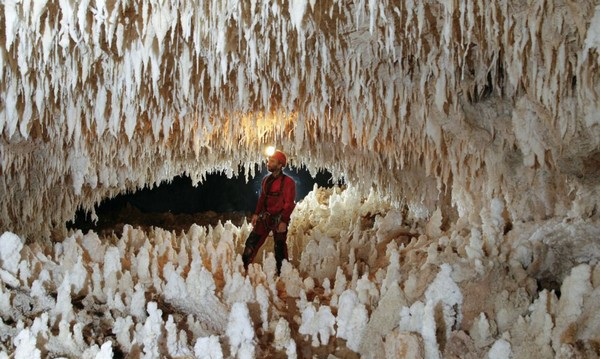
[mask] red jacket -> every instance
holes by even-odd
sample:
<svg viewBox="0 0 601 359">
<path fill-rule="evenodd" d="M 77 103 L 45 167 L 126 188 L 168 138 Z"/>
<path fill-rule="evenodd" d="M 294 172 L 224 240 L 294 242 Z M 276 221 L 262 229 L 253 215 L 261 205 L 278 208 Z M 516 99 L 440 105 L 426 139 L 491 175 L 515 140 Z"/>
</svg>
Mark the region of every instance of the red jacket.
<svg viewBox="0 0 601 359">
<path fill-rule="evenodd" d="M 295 189 L 295 183 L 293 179 L 281 173 L 277 178 L 270 174 L 263 179 L 261 187 L 261 192 L 257 204 L 255 212 L 258 215 L 265 211 L 272 215 L 277 215 L 281 213 L 281 221 L 289 224 L 290 216 L 295 207 L 295 198 L 296 194 Z"/>
</svg>

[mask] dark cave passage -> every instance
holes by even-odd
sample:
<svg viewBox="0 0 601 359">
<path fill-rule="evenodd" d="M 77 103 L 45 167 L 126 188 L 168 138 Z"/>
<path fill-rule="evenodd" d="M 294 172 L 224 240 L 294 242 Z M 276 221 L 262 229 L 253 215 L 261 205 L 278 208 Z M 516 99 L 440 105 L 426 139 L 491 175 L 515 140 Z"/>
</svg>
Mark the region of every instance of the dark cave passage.
<svg viewBox="0 0 601 359">
<path fill-rule="evenodd" d="M 170 230 L 186 230 L 194 223 L 201 225 L 215 225 L 220 221 L 224 222 L 228 220 L 239 226 L 254 211 L 259 194 L 262 178 L 268 174 L 264 164 L 254 177 L 247 182 L 244 176 L 244 171 L 242 167 L 236 176 L 229 178 L 222 172 L 207 174 L 204 182 L 195 187 L 189 177 L 185 175 L 175 177 L 169 182 L 165 182 L 153 188 L 147 187 L 131 193 L 122 194 L 103 201 L 94 207 L 98 219 L 95 223 L 89 213 L 80 208 L 76 213 L 74 221 L 69 221 L 66 225 L 68 229 L 80 229 L 84 232 L 91 230 L 106 234 L 111 232 L 120 233 L 124 224 L 129 224 L 146 228 L 154 226 Z M 301 201 L 316 185 L 328 188 L 333 186 L 331 173 L 326 170 L 319 171 L 314 178 L 306 168 L 288 167 L 283 172 L 296 181 L 296 202 Z"/>
</svg>

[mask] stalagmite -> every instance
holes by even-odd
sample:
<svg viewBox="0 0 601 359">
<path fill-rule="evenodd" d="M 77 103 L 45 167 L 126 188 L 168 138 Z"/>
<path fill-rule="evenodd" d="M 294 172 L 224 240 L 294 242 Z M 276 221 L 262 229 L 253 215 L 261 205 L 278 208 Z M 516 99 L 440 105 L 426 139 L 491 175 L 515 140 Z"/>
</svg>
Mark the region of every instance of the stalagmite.
<svg viewBox="0 0 601 359">
<path fill-rule="evenodd" d="M 21 259 L 11 282 L 3 281 L 0 296 L 0 341 L 7 352 L 21 352 L 36 356 L 36 350 L 58 356 L 109 357 L 116 350 L 150 357 L 158 355 L 194 355 L 207 358 L 273 356 L 276 351 L 294 359 L 298 350 L 352 350 L 366 357 L 451 357 L 468 347 L 474 357 L 501 357 L 543 355 L 548 358 L 559 352 L 564 356 L 591 355 L 598 332 L 599 265 L 596 256 L 582 256 L 577 249 L 560 249 L 577 264 L 557 278 L 562 288 L 537 290 L 524 267 L 539 277 L 543 255 L 531 250 L 544 242 L 559 248 L 552 238 L 542 235 L 546 228 L 558 228 L 555 222 L 522 224 L 510 241 L 495 241 L 499 255 L 480 252 L 477 266 L 467 249 L 473 246 L 473 231 L 460 224 L 453 225 L 434 245 L 441 247 L 434 256 L 426 234 L 406 242 L 405 232 L 394 229 L 400 214 L 396 210 L 378 215 L 362 236 L 352 239 L 355 250 L 351 259 L 346 251 L 331 252 L 337 271 L 319 281 L 285 261 L 280 278 L 274 278 L 275 262 L 272 253 L 245 274 L 239 260 L 233 258 L 229 248 L 239 254 L 243 243 L 234 241 L 251 226 L 236 227 L 229 223 L 205 230 L 195 224 L 181 235 L 156 228 L 147 233 L 126 225 L 121 237 L 100 243 L 97 236 L 76 231 L 60 243 L 24 243 L 19 236 L 5 232 L 4 237 L 13 239 L 0 242 L 0 253 L 13 253 L 15 243 L 22 246 Z M 308 223 L 327 223 L 329 218 L 339 218 L 340 203 L 353 203 L 357 195 L 352 189 L 316 189 L 307 196 L 308 203 L 322 201 L 329 204 L 321 209 L 321 220 L 307 215 L 313 208 L 300 206 L 290 232 L 309 231 L 306 240 L 332 242 L 330 237 Z M 355 233 L 366 224 L 359 220 L 332 224 L 336 240 L 343 244 L 348 233 Z M 579 223 L 580 241 L 599 251 L 593 224 Z M 379 206 L 381 199 L 373 195 L 352 209 L 364 214 Z M 370 248 L 385 260 L 366 266 L 373 254 L 362 249 Z M 306 252 L 322 252 L 320 245 L 297 249 Z M 413 229 L 424 234 L 428 224 L 423 222 Z M 383 245 L 372 247 L 371 242 L 381 240 Z M 91 329 L 97 333 L 93 338 L 86 337 Z M 20 341 L 3 341 L 22 335 Z M 339 265 L 350 259 L 352 266 Z M 303 253 L 314 259 L 317 253 Z M 141 264 L 152 269 L 140 271 Z M 56 302 L 47 292 L 56 293 Z M 293 246 L 290 254 L 299 256 Z M 498 239 L 505 235 L 494 231 Z M 90 275 L 82 277 L 82 268 Z"/>
</svg>

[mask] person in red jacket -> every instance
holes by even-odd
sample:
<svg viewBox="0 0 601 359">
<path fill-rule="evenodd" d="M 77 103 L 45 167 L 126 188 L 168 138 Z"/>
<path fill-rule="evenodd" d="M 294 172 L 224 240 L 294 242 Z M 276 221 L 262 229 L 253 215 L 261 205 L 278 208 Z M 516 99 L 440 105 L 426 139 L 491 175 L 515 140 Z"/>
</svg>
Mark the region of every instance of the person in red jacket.
<svg viewBox="0 0 601 359">
<path fill-rule="evenodd" d="M 282 169 L 286 166 L 287 160 L 286 155 L 277 149 L 268 159 L 267 168 L 271 173 L 262 180 L 261 191 L 251 222 L 253 229 L 246 241 L 242 257 L 245 269 L 252 263 L 258 251 L 265 241 L 271 231 L 273 232 L 274 242 L 274 249 L 277 271 L 279 276 L 283 260 L 288 260 L 287 246 L 286 242 L 288 225 L 290 220 L 290 216 L 295 207 L 296 185 L 293 179 L 283 173 Z"/>
</svg>

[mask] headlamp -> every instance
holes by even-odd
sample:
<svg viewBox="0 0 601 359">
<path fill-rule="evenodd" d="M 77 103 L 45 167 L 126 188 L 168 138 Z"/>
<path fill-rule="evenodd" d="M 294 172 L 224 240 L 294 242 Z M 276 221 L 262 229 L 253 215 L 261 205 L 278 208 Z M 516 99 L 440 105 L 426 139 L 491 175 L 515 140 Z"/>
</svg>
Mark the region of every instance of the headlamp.
<svg viewBox="0 0 601 359">
<path fill-rule="evenodd" d="M 265 148 L 265 153 L 268 157 L 272 156 L 275 152 L 275 147 L 270 145 Z"/>
</svg>

